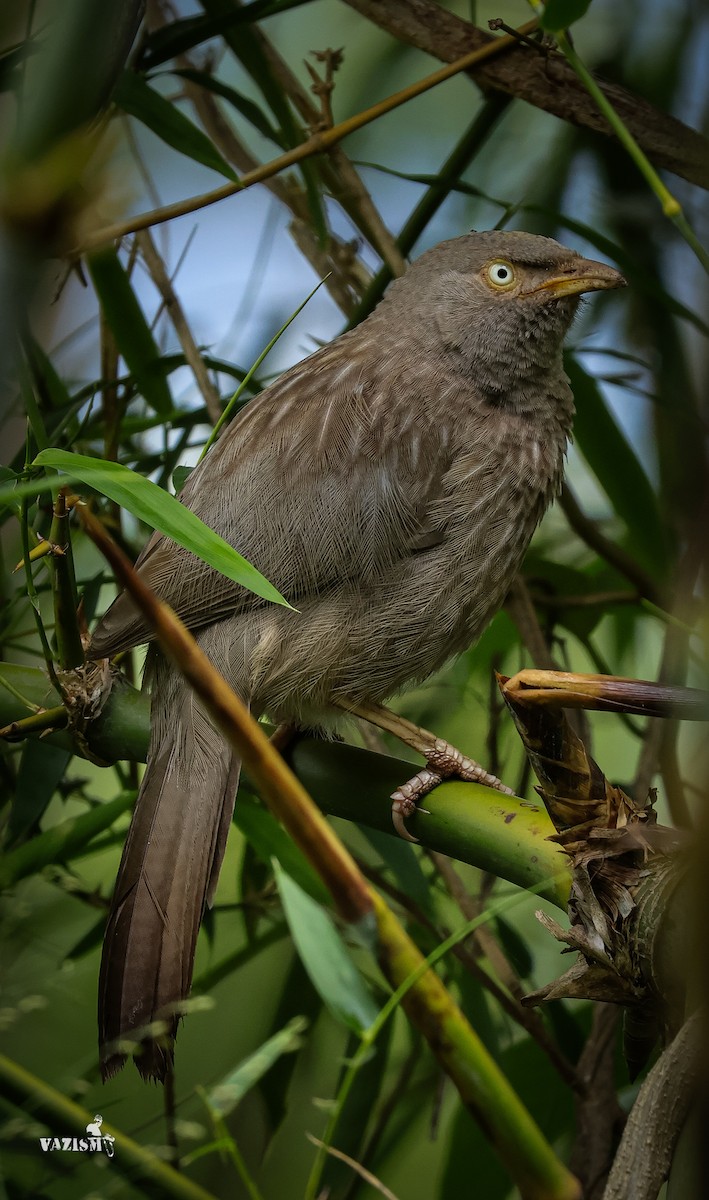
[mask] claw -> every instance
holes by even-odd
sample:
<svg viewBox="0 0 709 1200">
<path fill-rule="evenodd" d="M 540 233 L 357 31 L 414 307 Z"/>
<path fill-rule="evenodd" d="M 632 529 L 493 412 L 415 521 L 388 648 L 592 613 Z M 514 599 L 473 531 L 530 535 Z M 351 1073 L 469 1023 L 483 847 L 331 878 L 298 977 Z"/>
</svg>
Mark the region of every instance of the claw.
<svg viewBox="0 0 709 1200">
<path fill-rule="evenodd" d="M 427 809 L 420 809 L 415 801 L 417 797 L 426 795 L 441 782 L 442 776 L 438 773 L 424 768 L 391 795 L 392 805 L 392 822 L 399 836 L 409 841 L 418 842 L 419 840 L 410 834 L 404 823 L 405 819 L 409 817 L 415 812 L 429 813 Z"/>
<path fill-rule="evenodd" d="M 392 823 L 398 835 L 403 839 L 413 843 L 419 843 L 419 839 L 410 833 L 405 824 L 406 817 L 416 810 L 416 806 L 405 800 L 397 798 L 399 794 L 395 792 L 392 797 L 393 802 L 392 807 Z"/>
<path fill-rule="evenodd" d="M 455 778 L 482 783 L 507 795 L 514 795 L 513 791 L 477 763 L 463 755 L 443 739 L 436 739 L 423 751 L 427 761 L 427 765 L 392 794 L 392 822 L 399 836 L 414 843 L 420 840 L 410 834 L 404 821 L 416 811 L 426 812 L 418 807 L 416 801 L 426 795 L 445 779 Z"/>
</svg>

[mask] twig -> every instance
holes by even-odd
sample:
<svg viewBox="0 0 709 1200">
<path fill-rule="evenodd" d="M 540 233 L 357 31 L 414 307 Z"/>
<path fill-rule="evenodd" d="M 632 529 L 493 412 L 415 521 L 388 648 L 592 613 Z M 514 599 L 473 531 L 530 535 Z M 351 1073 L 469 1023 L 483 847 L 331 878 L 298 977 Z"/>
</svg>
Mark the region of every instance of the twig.
<svg viewBox="0 0 709 1200">
<path fill-rule="evenodd" d="M 540 54 L 518 46 L 516 52 L 494 62 L 484 62 L 472 72 L 474 80 L 485 93 L 500 91 L 525 101 L 568 122 L 610 136 L 612 130 L 569 64 L 560 56 L 556 60 L 555 79 L 549 80 L 546 59 Z M 432 0 L 346 0 L 347 4 L 402 43 L 411 45 L 443 61 L 451 62 L 473 47 L 489 44 L 492 39 L 489 35 Z M 680 121 L 614 83 L 603 81 L 603 91 L 645 152 L 657 166 L 666 168 L 704 188 L 709 188 L 709 159 L 707 139 Z M 516 33 L 531 31 L 525 26 Z"/>
<path fill-rule="evenodd" d="M 546 593 L 541 590 L 530 588 L 530 596 L 536 606 L 562 609 L 567 608 L 606 607 L 618 605 L 637 605 L 641 601 L 638 592 L 621 591 L 613 591 L 579 594 L 572 594 Z"/>
<path fill-rule="evenodd" d="M 349 278 L 344 256 L 335 252 L 342 244 L 334 237 L 328 252 L 324 250 L 310 224 L 306 197 L 301 186 L 291 177 L 276 177 L 264 181 L 264 185 L 292 216 L 292 233 L 300 250 L 320 277 L 329 276 L 326 286 L 338 306 L 345 314 L 351 311 L 355 297 Z M 209 136 L 225 159 L 237 169 L 248 174 L 258 169 L 258 162 L 244 145 L 231 125 L 222 114 L 214 96 L 186 78 L 184 88 Z M 188 58 L 178 60 L 192 66 Z"/>
<path fill-rule="evenodd" d="M 659 765 L 662 773 L 667 801 L 674 824 L 684 828 L 691 828 L 692 824 L 677 758 L 678 721 L 670 720 L 660 724 L 651 722 L 641 752 L 634 783 L 634 795 L 641 802 L 648 791 L 655 771 Z M 681 618 L 692 605 L 701 559 L 701 549 L 693 538 L 678 566 L 677 575 L 675 608 L 681 615 L 667 624 L 657 684 L 667 684 L 686 679 L 689 654 L 689 644 L 693 629 Z"/>
<path fill-rule="evenodd" d="M 447 158 L 436 173 L 434 178 L 408 218 L 396 240 L 397 253 L 407 255 L 441 206 L 458 183 L 462 173 L 473 160 L 486 141 L 511 102 L 510 97 L 494 95 L 487 98 L 473 120 Z M 390 263 L 385 258 L 385 265 L 370 282 L 359 303 L 350 316 L 349 328 L 354 326 L 369 313 L 381 297 L 391 278 L 400 273 L 392 270 Z"/>
<path fill-rule="evenodd" d="M 24 740 L 32 735 L 48 730 L 56 729 L 66 726 L 68 719 L 68 714 L 65 706 L 58 706 L 50 709 L 40 710 L 32 715 L 10 723 L 0 729 L 0 738 L 10 742 Z"/>
<path fill-rule="evenodd" d="M 306 1131 L 306 1136 L 313 1145 L 322 1149 L 328 1154 L 346 1164 L 368 1184 L 388 1200 L 397 1200 L 395 1194 L 361 1164 L 348 1155 L 332 1146 L 326 1144 Z"/>
<path fill-rule="evenodd" d="M 522 578 L 518 577 L 511 587 L 505 602 L 505 607 L 518 629 L 522 640 L 535 666 L 543 670 L 558 670 L 559 666 L 552 653 L 540 624 L 526 584 Z M 588 744 L 590 740 L 590 732 L 587 719 L 582 711 L 567 714 L 567 719 L 577 735 Z"/>
<path fill-rule="evenodd" d="M 431 967 L 472 929 L 467 927 L 424 958 L 377 892 L 368 885 L 349 854 L 259 726 L 170 608 L 155 596 L 85 507 L 79 508 L 82 523 L 154 630 L 163 648 L 179 663 L 179 669 L 206 705 L 211 716 L 257 782 L 269 806 L 318 873 L 331 894 L 339 916 L 375 945 L 380 966 L 394 990 L 369 1028 L 360 1031 L 361 1044 L 349 1064 L 327 1129 L 333 1130 L 348 1091 L 385 1021 L 402 1005 L 426 1039 L 468 1107 L 480 1121 L 522 1194 L 546 1196 L 551 1200 L 579 1200 L 579 1186 L 552 1149 Z M 324 1154 L 319 1152 L 304 1194 L 311 1200 L 318 1194 Z M 511 902 L 508 898 L 493 908 L 497 912 L 506 911 Z"/>
<path fill-rule="evenodd" d="M 396 241 L 378 211 L 358 173 L 341 147 L 335 145 L 321 162 L 323 181 L 357 228 L 362 232 L 394 276 L 403 275 L 406 265 Z M 305 124 L 311 129 L 316 127 L 318 113 L 310 97 L 288 65 L 258 25 L 254 24 L 251 34 L 266 60 L 275 80 L 290 99 Z M 319 274 L 324 275 L 326 270 L 318 270 Z"/>
</svg>

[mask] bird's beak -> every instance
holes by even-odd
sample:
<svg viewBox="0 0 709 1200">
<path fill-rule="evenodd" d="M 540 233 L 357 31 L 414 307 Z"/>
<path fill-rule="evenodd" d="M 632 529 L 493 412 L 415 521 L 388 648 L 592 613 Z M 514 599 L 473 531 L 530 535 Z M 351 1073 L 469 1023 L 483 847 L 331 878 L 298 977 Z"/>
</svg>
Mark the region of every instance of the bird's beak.
<svg viewBox="0 0 709 1200">
<path fill-rule="evenodd" d="M 524 294 L 529 295 L 543 294 L 551 299 L 555 299 L 600 290 L 607 290 L 627 286 L 627 282 L 620 272 L 604 263 L 585 259 L 578 259 L 561 270 L 558 274 L 551 276 Z"/>
</svg>

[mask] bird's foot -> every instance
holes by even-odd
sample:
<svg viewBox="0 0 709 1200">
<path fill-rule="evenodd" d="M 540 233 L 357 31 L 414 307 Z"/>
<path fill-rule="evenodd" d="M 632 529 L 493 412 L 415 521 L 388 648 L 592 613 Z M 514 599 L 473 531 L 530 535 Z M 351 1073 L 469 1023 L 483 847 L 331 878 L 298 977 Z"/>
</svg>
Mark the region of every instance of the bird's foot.
<svg viewBox="0 0 709 1200">
<path fill-rule="evenodd" d="M 476 762 L 468 758 L 449 743 L 387 708 L 373 703 L 352 703 L 339 698 L 336 703 L 344 710 L 395 736 L 425 758 L 426 766 L 392 794 L 392 821 L 401 838 L 414 842 L 419 841 L 406 829 L 405 820 L 417 811 L 426 812 L 418 807 L 417 801 L 430 792 L 444 780 L 454 778 L 469 782 L 477 782 L 512 796 L 514 792 Z"/>
<path fill-rule="evenodd" d="M 426 759 L 426 766 L 400 787 L 392 795 L 392 821 L 397 832 L 403 839 L 415 842 L 419 841 L 406 828 L 405 822 L 415 811 L 426 812 L 419 808 L 418 801 L 446 779 L 456 778 L 468 782 L 477 782 L 511 796 L 515 793 L 495 776 L 487 771 L 478 763 L 464 755 L 449 743 L 437 737 L 432 745 L 419 747 Z"/>
</svg>

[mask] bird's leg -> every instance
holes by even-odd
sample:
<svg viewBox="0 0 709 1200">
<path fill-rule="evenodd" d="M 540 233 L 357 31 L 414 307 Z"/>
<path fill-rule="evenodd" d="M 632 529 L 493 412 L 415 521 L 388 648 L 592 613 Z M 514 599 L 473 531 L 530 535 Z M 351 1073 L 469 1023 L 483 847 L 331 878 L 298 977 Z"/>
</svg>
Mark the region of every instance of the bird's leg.
<svg viewBox="0 0 709 1200">
<path fill-rule="evenodd" d="M 398 788 L 392 795 L 392 821 L 399 835 L 409 841 L 418 841 L 406 829 L 405 820 L 415 812 L 418 806 L 417 802 L 445 779 L 453 778 L 480 783 L 509 795 L 515 794 L 495 776 L 489 773 L 479 764 L 464 755 L 449 743 L 383 706 L 372 704 L 349 705 L 344 701 L 337 701 L 339 707 L 387 732 L 392 734 L 425 758 L 426 766 Z"/>
</svg>

